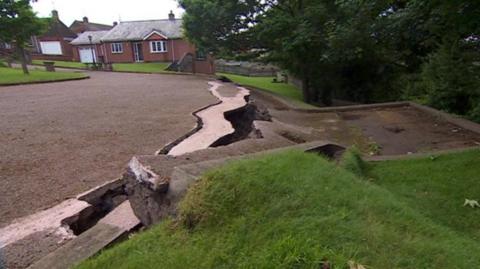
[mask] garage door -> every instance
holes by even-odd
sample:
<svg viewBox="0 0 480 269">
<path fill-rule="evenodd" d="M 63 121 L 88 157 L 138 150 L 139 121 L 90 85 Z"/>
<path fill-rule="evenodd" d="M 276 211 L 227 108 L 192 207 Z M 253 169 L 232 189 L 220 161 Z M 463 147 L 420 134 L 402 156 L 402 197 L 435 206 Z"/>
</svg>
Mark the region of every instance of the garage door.
<svg viewBox="0 0 480 269">
<path fill-rule="evenodd" d="M 89 48 L 79 48 L 80 61 L 83 63 L 93 63 L 93 57 L 97 58 L 96 57 L 95 52 L 93 49 Z"/>
</svg>

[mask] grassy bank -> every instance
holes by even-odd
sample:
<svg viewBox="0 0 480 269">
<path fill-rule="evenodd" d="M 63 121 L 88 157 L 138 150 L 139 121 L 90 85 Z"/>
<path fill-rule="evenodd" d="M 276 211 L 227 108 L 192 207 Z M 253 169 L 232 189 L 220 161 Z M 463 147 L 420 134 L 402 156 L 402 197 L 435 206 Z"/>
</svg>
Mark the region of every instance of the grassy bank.
<svg viewBox="0 0 480 269">
<path fill-rule="evenodd" d="M 231 74 L 223 73 L 217 73 L 217 75 L 224 76 L 236 83 L 245 86 L 250 86 L 271 92 L 284 97 L 288 100 L 292 102 L 296 105 L 303 108 L 314 108 L 314 106 L 307 104 L 303 101 L 303 95 L 301 90 L 292 85 L 284 83 L 277 83 L 273 82 L 274 77 L 251 77 Z"/>
<path fill-rule="evenodd" d="M 480 208 L 463 207 L 464 199 L 471 199 L 480 201 L 480 187 L 478 183 L 480 179 L 480 150 L 473 150 L 468 152 L 444 155 L 429 158 L 408 160 L 380 162 L 373 165 L 370 172 L 375 183 L 389 191 L 410 206 L 427 217 L 460 235 L 479 241 L 480 237 L 479 223 L 480 219 Z"/>
<path fill-rule="evenodd" d="M 170 72 L 165 70 L 167 68 L 170 63 L 168 62 L 155 62 L 153 63 L 117 63 L 113 64 L 113 70 L 116 71 L 140 72 L 157 73 L 161 73 Z"/>
<path fill-rule="evenodd" d="M 393 175 L 403 164 L 404 171 L 418 162 L 376 164 L 369 173 L 381 177 L 393 177 L 385 182 L 365 180 L 316 155 L 292 151 L 234 163 L 208 174 L 191 189 L 181 205 L 179 221 L 169 220 L 81 264 L 78 268 L 320 268 L 323 262 L 328 261 L 335 268 L 347 268 L 346 263 L 351 260 L 372 268 L 476 268 L 480 259 L 480 246 L 477 240 L 459 232 L 433 214 L 427 214 L 422 206 L 408 201 L 407 183 L 404 191 L 391 191 L 388 182 L 395 181 Z M 476 158 L 480 155 L 478 151 L 471 155 L 448 157 L 444 160 L 457 159 L 459 167 L 479 172 L 480 168 L 471 166 L 471 158 Z M 451 204 L 443 205 L 449 196 L 442 196 L 443 191 L 438 191 L 436 198 L 439 209 Z M 462 213 L 478 221 L 472 210 L 466 210 Z M 443 169 L 445 163 L 439 158 L 438 166 L 425 169 Z M 404 172 L 402 179 L 414 181 L 408 178 L 412 173 Z M 461 202 L 450 205 L 462 210 Z M 429 179 L 430 183 L 435 184 L 435 179 Z M 415 181 L 422 180 L 421 175 Z"/>
<path fill-rule="evenodd" d="M 22 70 L 13 68 L 0 67 L 0 85 L 19 83 L 29 83 L 45 81 L 50 81 L 70 79 L 86 77 L 86 75 L 81 73 L 67 72 L 49 72 L 37 70 L 30 70 L 30 75 L 24 75 Z"/>
<path fill-rule="evenodd" d="M 55 65 L 55 67 L 61 67 L 74 68 L 85 69 L 86 67 L 86 65 L 82 63 L 78 62 L 66 61 L 54 61 Z M 43 61 L 44 62 L 48 60 L 33 60 L 32 63 L 34 64 L 43 65 Z"/>
</svg>

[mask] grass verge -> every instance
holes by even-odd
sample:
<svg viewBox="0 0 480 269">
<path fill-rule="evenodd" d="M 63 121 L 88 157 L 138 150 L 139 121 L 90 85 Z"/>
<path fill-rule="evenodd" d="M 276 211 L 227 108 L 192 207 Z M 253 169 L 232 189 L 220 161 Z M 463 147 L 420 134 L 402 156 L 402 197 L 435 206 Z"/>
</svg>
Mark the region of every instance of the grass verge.
<svg viewBox="0 0 480 269">
<path fill-rule="evenodd" d="M 74 68 L 85 69 L 86 67 L 86 65 L 82 63 L 78 62 L 66 61 L 54 61 L 55 65 L 55 67 L 61 67 Z M 43 65 L 43 61 L 44 62 L 48 60 L 33 60 L 32 63 L 35 64 L 39 65 Z"/>
<path fill-rule="evenodd" d="M 322 268 L 321 264 L 327 261 L 335 268 L 347 268 L 346 263 L 351 260 L 372 268 L 476 268 L 480 259 L 480 248 L 477 241 L 435 221 L 394 193 L 372 182 L 360 179 L 350 172 L 316 155 L 295 151 L 281 153 L 232 163 L 216 171 L 209 173 L 190 190 L 180 207 L 180 216 L 178 220 L 168 220 L 81 264 L 78 268 Z M 379 173 L 381 167 L 377 165 L 372 171 Z"/>
<path fill-rule="evenodd" d="M 297 106 L 303 108 L 315 108 L 315 106 L 303 102 L 303 96 L 302 91 L 290 84 L 282 83 L 274 83 L 273 81 L 274 77 L 253 77 L 245 76 L 223 73 L 217 73 L 217 75 L 224 76 L 228 78 L 232 81 L 238 84 L 245 86 L 250 86 L 271 92 L 284 97 L 288 100 L 293 103 Z"/>
<path fill-rule="evenodd" d="M 0 85 L 5 85 L 19 83 L 29 83 L 47 81 L 64 80 L 69 79 L 82 78 L 87 76 L 81 73 L 67 72 L 49 72 L 37 70 L 30 70 L 30 75 L 24 75 L 22 70 L 13 68 L 0 67 Z"/>
<path fill-rule="evenodd" d="M 480 150 L 472 150 L 464 152 L 435 156 L 429 158 L 389 161 L 374 163 L 370 169 L 370 176 L 376 184 L 388 190 L 407 204 L 425 216 L 461 235 L 476 240 L 480 240 L 480 231 L 479 227 L 480 217 L 480 208 L 463 207 L 465 199 L 480 200 Z"/>
<path fill-rule="evenodd" d="M 116 71 L 140 72 L 155 73 L 160 73 L 171 72 L 166 70 L 165 70 L 168 66 L 171 63 L 167 62 L 155 62 L 153 63 L 117 63 L 113 64 L 113 70 Z"/>
</svg>

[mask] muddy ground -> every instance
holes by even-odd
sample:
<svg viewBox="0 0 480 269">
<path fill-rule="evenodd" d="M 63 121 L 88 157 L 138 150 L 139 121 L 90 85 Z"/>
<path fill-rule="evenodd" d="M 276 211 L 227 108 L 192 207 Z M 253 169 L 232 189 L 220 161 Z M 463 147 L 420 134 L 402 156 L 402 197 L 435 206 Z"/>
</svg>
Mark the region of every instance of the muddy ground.
<svg viewBox="0 0 480 269">
<path fill-rule="evenodd" d="M 259 122 L 264 138 L 249 138 L 231 145 L 185 155 L 178 159 L 156 158 L 152 154 L 168 143 L 185 134 L 196 125 L 196 120 L 190 113 L 218 100 L 208 92 L 208 79 L 191 76 L 127 74 L 98 72 L 90 74 L 92 79 L 79 81 L 0 88 L 0 227 L 14 219 L 53 205 L 121 175 L 129 159 L 134 155 L 149 155 L 141 157 L 157 171 L 167 174 L 173 165 L 237 155 L 317 140 L 328 140 L 346 146 L 357 144 L 365 153 L 378 155 L 405 154 L 439 149 L 478 146 L 480 135 L 467 131 L 410 107 L 387 108 L 342 112 L 304 113 L 291 110 L 283 104 L 253 91 L 250 99 L 267 108 L 274 122 Z"/>
<path fill-rule="evenodd" d="M 90 73 L 91 79 L 67 82 L 7 87 L 0 87 L 0 227 L 14 219 L 54 205 L 64 200 L 121 175 L 128 160 L 135 154 L 152 154 L 169 142 L 187 132 L 197 124 L 191 112 L 218 100 L 208 92 L 208 79 L 190 76 L 125 74 L 96 72 Z"/>
<path fill-rule="evenodd" d="M 340 112 L 328 112 L 306 113 L 293 111 L 282 105 L 260 95 L 252 95 L 269 106 L 270 115 L 284 123 L 297 126 L 299 130 L 307 130 L 314 136 L 342 144 L 346 146 L 357 145 L 364 153 L 372 155 L 395 155 L 426 152 L 440 150 L 480 146 L 480 134 L 462 128 L 456 125 L 447 122 L 442 118 L 434 116 L 410 106 L 371 109 Z M 311 141 L 307 137 L 305 141 Z"/>
</svg>

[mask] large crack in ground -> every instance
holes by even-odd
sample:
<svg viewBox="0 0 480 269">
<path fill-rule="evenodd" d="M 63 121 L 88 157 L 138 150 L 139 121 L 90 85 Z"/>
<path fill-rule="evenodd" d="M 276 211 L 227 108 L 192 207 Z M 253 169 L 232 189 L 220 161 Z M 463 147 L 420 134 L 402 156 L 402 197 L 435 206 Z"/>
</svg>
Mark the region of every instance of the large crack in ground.
<svg viewBox="0 0 480 269">
<path fill-rule="evenodd" d="M 214 82 L 208 82 L 212 87 L 208 90 L 221 101 L 219 103 L 212 105 L 198 111 L 193 114 L 197 119 L 197 126 L 192 131 L 161 149 L 158 153 L 173 156 L 177 156 L 210 147 L 216 147 L 230 144 L 247 138 L 252 134 L 258 138 L 262 137 L 260 132 L 254 129 L 253 120 L 270 120 L 268 112 L 258 113 L 257 106 L 248 100 L 250 92 L 242 87 L 236 87 L 237 92 L 231 97 L 221 93 L 220 88 L 225 86 L 225 84 Z"/>
</svg>

